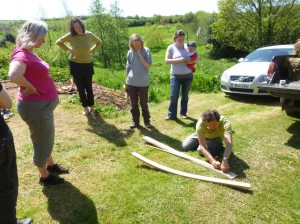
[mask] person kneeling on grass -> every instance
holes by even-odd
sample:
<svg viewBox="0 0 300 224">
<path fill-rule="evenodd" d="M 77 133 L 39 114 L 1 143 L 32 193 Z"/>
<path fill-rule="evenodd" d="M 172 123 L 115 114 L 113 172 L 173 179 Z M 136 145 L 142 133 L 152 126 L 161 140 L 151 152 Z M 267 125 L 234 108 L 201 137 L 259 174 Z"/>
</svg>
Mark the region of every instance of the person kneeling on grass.
<svg viewBox="0 0 300 224">
<path fill-rule="evenodd" d="M 224 172 L 229 172 L 229 167 L 228 160 L 231 154 L 232 148 L 232 132 L 231 123 L 229 119 L 225 117 L 220 115 L 218 111 L 213 109 L 209 109 L 203 113 L 201 117 L 198 121 L 196 125 L 196 132 L 191 135 L 184 140 L 181 145 L 182 150 L 185 151 L 197 149 L 200 156 L 205 156 L 210 163 L 215 167 L 213 168 L 219 169 Z M 224 149 L 222 141 L 224 139 L 226 145 Z"/>
</svg>

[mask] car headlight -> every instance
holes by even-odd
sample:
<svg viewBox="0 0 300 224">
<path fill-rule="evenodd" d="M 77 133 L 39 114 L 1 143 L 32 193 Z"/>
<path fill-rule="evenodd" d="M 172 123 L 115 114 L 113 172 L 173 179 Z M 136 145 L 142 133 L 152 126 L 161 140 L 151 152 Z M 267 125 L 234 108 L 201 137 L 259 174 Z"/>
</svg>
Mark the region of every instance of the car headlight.
<svg viewBox="0 0 300 224">
<path fill-rule="evenodd" d="M 229 76 L 226 72 L 223 72 L 222 76 L 221 77 L 221 81 L 226 82 L 228 82 Z"/>
<path fill-rule="evenodd" d="M 259 82 L 264 83 L 264 82 L 269 83 L 270 79 L 271 78 L 267 75 L 263 75 L 260 79 Z"/>
</svg>

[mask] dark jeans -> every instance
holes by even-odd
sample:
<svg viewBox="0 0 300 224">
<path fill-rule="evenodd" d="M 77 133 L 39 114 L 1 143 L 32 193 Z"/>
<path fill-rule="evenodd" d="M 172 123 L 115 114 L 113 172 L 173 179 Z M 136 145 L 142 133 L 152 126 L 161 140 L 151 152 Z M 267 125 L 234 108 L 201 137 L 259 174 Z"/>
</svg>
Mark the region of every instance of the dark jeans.
<svg viewBox="0 0 300 224">
<path fill-rule="evenodd" d="M 92 86 L 92 77 L 94 73 L 94 70 L 93 63 L 78 63 L 71 61 L 69 61 L 70 68 L 70 72 L 73 77 L 75 83 L 77 88 L 82 105 L 84 107 L 90 106 L 90 107 L 94 105 L 94 96 Z"/>
<path fill-rule="evenodd" d="M 131 102 L 131 109 L 130 111 L 132 115 L 132 119 L 135 123 L 139 124 L 140 120 L 140 117 L 139 102 L 142 109 L 142 114 L 144 121 L 144 123 L 149 123 L 150 121 L 150 115 L 148 105 L 148 86 L 146 87 L 137 87 L 128 85 L 128 92 Z"/>
<path fill-rule="evenodd" d="M 179 99 L 180 87 L 181 89 L 181 95 L 180 114 L 182 115 L 186 115 L 188 107 L 189 93 L 193 78 L 194 77 L 189 78 L 181 79 L 173 77 L 170 80 L 170 102 L 168 112 L 168 117 L 173 118 L 177 117 L 178 97 Z"/>
<path fill-rule="evenodd" d="M 16 160 L 16 155 L 13 137 L 9 130 L 6 138 L 0 138 L 0 223 L 11 224 L 16 224 L 16 206 L 18 191 L 18 180 Z"/>
<path fill-rule="evenodd" d="M 94 105 L 94 96 L 92 86 L 92 74 L 89 75 L 85 74 L 73 74 L 74 81 L 76 85 L 79 95 L 83 107 L 91 106 L 90 107 Z"/>
</svg>

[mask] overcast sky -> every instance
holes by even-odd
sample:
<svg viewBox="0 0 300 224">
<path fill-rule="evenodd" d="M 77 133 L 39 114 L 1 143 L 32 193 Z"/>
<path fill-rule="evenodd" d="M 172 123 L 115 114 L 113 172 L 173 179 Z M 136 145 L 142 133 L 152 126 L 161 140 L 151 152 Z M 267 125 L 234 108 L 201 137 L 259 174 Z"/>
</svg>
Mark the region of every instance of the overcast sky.
<svg viewBox="0 0 300 224">
<path fill-rule="evenodd" d="M 42 17 L 51 18 L 57 18 L 66 16 L 66 5 L 68 9 L 74 16 L 85 15 L 89 15 L 91 4 L 93 0 L 6 0 L 5 3 L 2 3 L 0 9 L 0 20 L 18 20 L 20 19 L 25 20 L 34 18 L 39 19 Z M 119 6 L 123 12 L 123 16 L 136 16 L 134 15 L 149 17 L 156 15 L 168 16 L 169 15 L 183 15 L 189 12 L 205 11 L 208 12 L 218 12 L 217 0 L 118 0 Z M 109 10 L 111 4 L 115 2 L 115 0 L 100 0 L 105 9 Z"/>
</svg>

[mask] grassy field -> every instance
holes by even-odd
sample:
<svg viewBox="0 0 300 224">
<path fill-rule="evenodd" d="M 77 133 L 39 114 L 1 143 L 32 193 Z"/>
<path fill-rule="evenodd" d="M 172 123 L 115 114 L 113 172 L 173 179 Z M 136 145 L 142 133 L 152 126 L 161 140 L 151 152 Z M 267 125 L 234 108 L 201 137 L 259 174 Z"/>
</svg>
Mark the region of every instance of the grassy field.
<svg viewBox="0 0 300 224">
<path fill-rule="evenodd" d="M 61 96 L 59 105 L 55 112 L 56 138 L 53 155 L 57 162 L 70 169 L 70 174 L 64 175 L 66 183 L 59 186 L 43 187 L 38 184 L 38 172 L 32 163 L 32 148 L 27 126 L 20 118 L 15 108 L 13 108 L 15 115 L 7 121 L 15 137 L 20 185 L 17 210 L 18 218 L 32 217 L 36 224 L 55 223 L 68 224 L 87 223 L 92 224 L 143 223 L 152 224 L 163 223 L 273 223 L 299 223 L 300 217 L 299 171 L 300 167 L 300 121 L 286 116 L 281 110 L 278 99 L 266 97 L 226 97 L 223 93 L 199 94 L 193 93 L 190 98 L 188 115 L 191 119 L 165 122 L 163 118 L 167 115 L 168 100 L 158 104 L 150 103 L 151 120 L 154 127 L 150 130 L 143 127 L 137 130 L 130 130 L 131 116 L 128 111 L 121 111 L 118 117 L 104 117 L 101 113 L 97 116 L 87 118 L 81 115 L 81 105 L 69 103 L 67 97 Z M 239 175 L 238 181 L 251 183 L 251 190 L 243 190 L 182 177 L 160 171 L 149 166 L 132 156 L 130 152 L 136 152 L 156 162 L 175 169 L 204 176 L 224 178 L 218 174 L 183 159 L 167 154 L 147 145 L 142 139 L 143 136 L 149 136 L 178 150 L 182 140 L 194 131 L 195 123 L 204 109 L 215 108 L 231 119 L 234 131 L 233 140 L 234 144 L 233 148 L 234 154 L 230 159 L 231 170 Z M 196 152 L 187 152 L 193 156 L 198 157 Z"/>
</svg>

